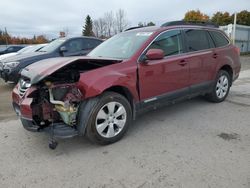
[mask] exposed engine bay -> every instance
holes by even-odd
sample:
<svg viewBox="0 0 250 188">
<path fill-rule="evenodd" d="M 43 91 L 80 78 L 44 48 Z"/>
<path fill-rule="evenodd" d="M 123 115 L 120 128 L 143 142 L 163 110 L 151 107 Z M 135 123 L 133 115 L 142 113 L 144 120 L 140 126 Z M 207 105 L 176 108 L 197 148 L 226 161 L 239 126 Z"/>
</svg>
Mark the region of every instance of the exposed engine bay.
<svg viewBox="0 0 250 188">
<path fill-rule="evenodd" d="M 62 87 L 56 86 L 58 87 L 50 88 L 50 87 L 52 83 L 48 82 L 44 83 L 48 86 L 49 96 L 49 102 L 55 106 L 54 110 L 55 110 L 60 114 L 61 118 L 65 124 L 72 126 L 75 125 L 76 121 L 76 116 L 78 109 L 79 104 L 81 100 L 83 97 L 80 91 L 73 85 L 67 85 Z"/>
<path fill-rule="evenodd" d="M 39 126 L 48 126 L 49 124 L 58 122 L 62 121 L 66 124 L 73 127 L 76 123 L 76 116 L 80 102 L 83 98 L 82 94 L 79 90 L 74 83 L 70 84 L 63 84 L 55 85 L 49 81 L 45 81 L 43 87 L 37 93 L 37 97 L 34 101 L 32 107 L 33 105 L 33 118 Z"/>
<path fill-rule="evenodd" d="M 51 123 L 62 122 L 72 127 L 76 126 L 76 121 L 78 109 L 81 101 L 84 100 L 84 96 L 81 92 L 77 87 L 77 83 L 80 77 L 80 74 L 90 70 L 96 69 L 105 66 L 115 63 L 118 61 L 104 60 L 94 60 L 90 61 L 84 60 L 77 60 L 66 66 L 59 69 L 52 74 L 47 76 L 36 84 L 37 89 L 33 95 L 34 100 L 32 105 L 33 111 L 33 118 L 36 123 L 37 124 L 42 127 L 45 127 L 51 124 Z M 22 80 L 25 82 L 30 82 L 28 77 L 26 79 L 24 74 Z"/>
<path fill-rule="evenodd" d="M 82 74 L 89 71 L 113 64 L 122 62 L 121 60 L 105 59 L 88 59 L 84 58 L 75 59 L 63 58 L 53 59 L 34 64 L 23 69 L 19 83 L 16 88 L 16 92 L 13 97 L 15 102 L 13 106 L 16 112 L 21 115 L 21 120 L 27 130 L 40 132 L 41 131 L 45 131 L 50 133 L 49 147 L 52 149 L 56 149 L 57 143 L 53 138 L 69 138 L 80 134 L 79 133 L 77 122 L 79 107 L 85 99 L 85 92 L 83 87 L 79 88 L 79 80 Z M 28 119 L 22 118 L 22 112 L 27 113 L 28 115 Z"/>
</svg>

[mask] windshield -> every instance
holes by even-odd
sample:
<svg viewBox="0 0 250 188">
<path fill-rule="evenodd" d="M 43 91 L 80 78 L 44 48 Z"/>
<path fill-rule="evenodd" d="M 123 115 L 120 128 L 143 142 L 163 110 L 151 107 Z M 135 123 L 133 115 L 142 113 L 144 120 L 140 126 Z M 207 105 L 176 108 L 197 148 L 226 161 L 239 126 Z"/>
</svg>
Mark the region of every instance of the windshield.
<svg viewBox="0 0 250 188">
<path fill-rule="evenodd" d="M 35 52 L 39 50 L 45 46 L 47 44 L 37 44 L 39 45 L 28 46 L 23 48 L 17 52 L 18 54 L 27 53 Z"/>
<path fill-rule="evenodd" d="M 41 52 L 51 52 L 58 48 L 60 45 L 66 41 L 66 39 L 57 39 L 51 42 L 47 45 L 38 51 Z"/>
<path fill-rule="evenodd" d="M 140 32 L 132 31 L 130 32 L 126 32 L 119 34 L 118 34 L 111 38 L 101 44 L 88 54 L 88 56 L 93 57 L 103 57 L 110 58 L 123 59 L 127 59 L 131 57 L 141 46 L 149 37 L 152 33 L 153 32 Z"/>
<path fill-rule="evenodd" d="M 30 50 L 31 47 L 32 49 L 32 46 L 28 46 L 23 48 L 17 52 L 18 54 L 26 52 Z"/>
</svg>

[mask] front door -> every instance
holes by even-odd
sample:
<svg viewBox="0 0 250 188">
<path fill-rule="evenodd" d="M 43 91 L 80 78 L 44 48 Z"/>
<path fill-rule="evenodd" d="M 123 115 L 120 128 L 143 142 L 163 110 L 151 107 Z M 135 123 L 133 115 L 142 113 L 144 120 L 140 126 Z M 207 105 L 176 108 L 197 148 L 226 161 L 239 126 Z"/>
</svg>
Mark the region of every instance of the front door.
<svg viewBox="0 0 250 188">
<path fill-rule="evenodd" d="M 141 100 L 147 103 L 152 101 L 157 100 L 165 96 L 167 99 L 171 100 L 188 94 L 189 74 L 189 65 L 188 63 L 182 54 L 184 50 L 183 47 L 183 42 L 181 32 L 180 30 L 171 30 L 163 33 L 159 35 L 149 47 L 148 49 L 163 49 L 165 57 L 159 60 L 146 60 L 146 62 L 140 62 L 138 66 L 139 66 L 139 87 Z"/>
</svg>

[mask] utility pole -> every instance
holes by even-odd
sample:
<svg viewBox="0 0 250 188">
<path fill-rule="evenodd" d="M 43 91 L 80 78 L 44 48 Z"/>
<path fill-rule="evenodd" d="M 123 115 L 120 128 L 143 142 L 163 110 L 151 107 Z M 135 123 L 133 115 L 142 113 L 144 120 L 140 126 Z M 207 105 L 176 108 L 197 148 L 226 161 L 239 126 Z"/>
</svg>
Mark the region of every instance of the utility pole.
<svg viewBox="0 0 250 188">
<path fill-rule="evenodd" d="M 233 32 L 233 44 L 235 44 L 236 30 L 237 14 L 236 11 L 234 15 L 234 19 Z"/>
</svg>

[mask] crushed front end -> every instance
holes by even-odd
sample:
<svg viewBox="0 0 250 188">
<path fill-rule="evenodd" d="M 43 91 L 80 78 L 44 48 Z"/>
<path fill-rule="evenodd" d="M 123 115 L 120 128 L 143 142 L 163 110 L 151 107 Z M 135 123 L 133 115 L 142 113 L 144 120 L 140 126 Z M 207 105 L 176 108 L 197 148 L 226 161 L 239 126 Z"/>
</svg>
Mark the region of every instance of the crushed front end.
<svg viewBox="0 0 250 188">
<path fill-rule="evenodd" d="M 53 138 L 67 138 L 72 137 L 78 135 L 77 127 L 76 122 L 77 114 L 80 103 L 83 99 L 83 95 L 77 87 L 75 82 L 64 83 L 59 81 L 53 81 L 45 80 L 34 85 L 30 85 L 30 81 L 28 78 L 22 77 L 16 86 L 13 90 L 12 96 L 13 100 L 13 107 L 15 111 L 20 118 L 24 128 L 27 130 L 34 132 L 48 132 L 51 136 L 50 146 L 53 150 L 56 143 Z"/>
<path fill-rule="evenodd" d="M 79 82 L 81 75 L 82 75 L 89 71 L 113 64 L 121 62 L 120 60 L 90 59 L 87 57 L 70 57 L 66 58 L 54 58 L 40 61 L 24 68 L 21 73 L 21 78 L 16 86 L 13 90 L 12 96 L 14 109 L 19 116 L 25 129 L 35 132 L 46 132 L 50 133 L 52 142 L 51 148 L 54 149 L 54 138 L 67 138 L 84 134 L 84 130 L 80 130 L 80 127 L 85 125 L 77 125 L 77 120 L 79 115 L 78 113 L 80 105 L 85 103 L 87 99 L 85 97 L 88 86 L 81 82 Z M 93 70 L 91 75 L 95 75 Z"/>
</svg>

